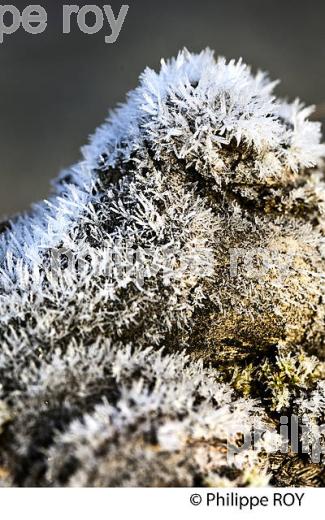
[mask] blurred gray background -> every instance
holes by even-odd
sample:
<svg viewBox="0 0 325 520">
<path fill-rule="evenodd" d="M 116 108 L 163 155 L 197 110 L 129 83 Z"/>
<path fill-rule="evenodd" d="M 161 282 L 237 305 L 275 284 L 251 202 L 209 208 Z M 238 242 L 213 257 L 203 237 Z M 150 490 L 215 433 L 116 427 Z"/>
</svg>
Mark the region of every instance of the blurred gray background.
<svg viewBox="0 0 325 520">
<path fill-rule="evenodd" d="M 207 46 L 228 58 L 241 56 L 255 68 L 261 68 L 270 72 L 271 77 L 282 79 L 277 93 L 292 98 L 298 96 L 308 103 L 317 104 L 317 116 L 325 121 L 325 0 L 319 0 L 197 0 L 140 0 L 72 1 L 36 0 L 48 11 L 48 27 L 45 33 L 37 36 L 28 35 L 21 29 L 15 34 L 6 38 L 0 49 L 0 216 L 4 217 L 28 208 L 31 203 L 47 196 L 49 192 L 49 181 L 63 168 L 78 160 L 80 147 L 87 141 L 89 135 L 104 119 L 109 108 L 123 100 L 126 92 L 136 86 L 139 73 L 148 65 L 157 68 L 161 57 L 170 57 L 184 46 L 196 52 Z M 131 5 L 117 42 L 111 45 L 104 43 L 104 36 L 109 34 L 108 25 L 97 35 L 88 36 L 80 33 L 75 23 L 71 35 L 62 35 L 62 5 L 111 4 L 116 15 L 122 3 Z M 30 3 L 23 1 L 7 1 L 21 10 Z"/>
</svg>

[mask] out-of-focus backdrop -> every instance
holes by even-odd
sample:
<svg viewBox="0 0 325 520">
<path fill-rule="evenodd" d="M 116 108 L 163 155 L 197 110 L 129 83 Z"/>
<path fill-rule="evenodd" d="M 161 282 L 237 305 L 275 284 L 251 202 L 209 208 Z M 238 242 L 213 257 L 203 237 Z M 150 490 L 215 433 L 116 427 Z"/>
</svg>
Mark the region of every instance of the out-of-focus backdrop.
<svg viewBox="0 0 325 520">
<path fill-rule="evenodd" d="M 325 121 L 325 0 L 192 0 L 142 0 L 70 1 L 36 0 L 48 11 L 48 28 L 43 34 L 35 36 L 27 34 L 21 29 L 15 34 L 6 38 L 0 49 L 0 218 L 28 208 L 31 202 L 47 197 L 49 190 L 49 181 L 63 168 L 77 161 L 80 156 L 79 150 L 99 123 L 104 120 L 108 110 L 124 99 L 126 92 L 136 86 L 139 73 L 147 66 L 157 68 L 161 57 L 169 57 L 185 46 L 197 52 L 208 45 L 226 58 L 241 57 L 255 68 L 268 70 L 272 78 L 281 78 L 277 93 L 292 98 L 298 96 L 305 101 L 317 105 L 317 116 Z M 123 3 L 129 4 L 130 8 L 116 44 L 104 44 L 104 36 L 110 34 L 107 24 L 97 35 L 87 36 L 80 32 L 75 21 L 70 35 L 62 35 L 62 4 L 75 4 L 82 6 L 88 4 L 111 5 L 116 15 Z M 22 10 L 30 3 L 21 0 L 8 2 Z"/>
</svg>

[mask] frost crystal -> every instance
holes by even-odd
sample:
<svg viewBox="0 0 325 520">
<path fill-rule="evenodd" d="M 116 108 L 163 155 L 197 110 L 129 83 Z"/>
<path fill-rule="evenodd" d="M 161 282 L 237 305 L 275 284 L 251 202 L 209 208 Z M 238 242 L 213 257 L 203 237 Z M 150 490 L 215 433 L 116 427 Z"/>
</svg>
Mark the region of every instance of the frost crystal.
<svg viewBox="0 0 325 520">
<path fill-rule="evenodd" d="M 162 63 L 160 73 L 147 69 L 141 76 L 139 86 L 93 135 L 80 163 L 61 174 L 54 183 L 53 197 L 6 224 L 0 238 L 0 429 L 1 437 L 0 460 L 4 485 L 228 485 L 267 483 L 270 475 L 275 483 L 295 486 L 294 471 L 283 472 L 284 463 L 304 465 L 303 484 L 315 484 L 315 469 L 298 457 L 283 455 L 281 461 L 265 456 L 265 445 L 243 450 L 241 468 L 231 464 L 226 456 L 227 441 L 248 434 L 258 419 L 259 427 L 276 424 L 281 413 L 293 413 L 303 400 L 305 408 L 323 402 L 324 352 L 324 230 L 325 189 L 320 125 L 307 119 L 313 110 L 296 101 L 290 104 L 274 97 L 275 82 L 259 71 L 255 76 L 242 61 L 215 60 L 211 50 L 195 55 L 183 50 L 176 59 Z"/>
</svg>

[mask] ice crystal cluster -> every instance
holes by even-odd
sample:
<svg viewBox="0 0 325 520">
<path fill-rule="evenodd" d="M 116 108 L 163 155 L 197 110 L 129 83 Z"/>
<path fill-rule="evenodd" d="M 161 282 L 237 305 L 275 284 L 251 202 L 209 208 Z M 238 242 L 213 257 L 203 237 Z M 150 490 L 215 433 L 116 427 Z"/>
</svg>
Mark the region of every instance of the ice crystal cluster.
<svg viewBox="0 0 325 520">
<path fill-rule="evenodd" d="M 126 103 L 117 108 L 84 148 L 82 161 L 57 177 L 52 197 L 0 227 L 0 478 L 4 486 L 129 486 L 254 485 L 320 485 L 325 482 L 323 462 L 315 463 L 308 453 L 270 453 L 279 440 L 279 434 L 241 449 L 234 462 L 226 455 L 229 442 L 239 446 L 241 439 L 254 428 L 279 427 L 281 414 L 306 416 L 314 428 L 325 417 L 324 364 L 325 189 L 320 125 L 308 119 L 312 109 L 274 97 L 274 84 L 261 72 L 254 74 L 244 63 L 215 58 L 210 50 L 195 55 L 183 50 L 177 58 L 163 63 L 159 73 L 146 69 L 137 88 L 129 94 Z"/>
</svg>

